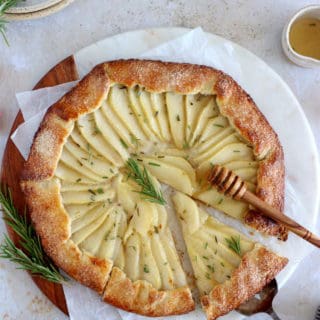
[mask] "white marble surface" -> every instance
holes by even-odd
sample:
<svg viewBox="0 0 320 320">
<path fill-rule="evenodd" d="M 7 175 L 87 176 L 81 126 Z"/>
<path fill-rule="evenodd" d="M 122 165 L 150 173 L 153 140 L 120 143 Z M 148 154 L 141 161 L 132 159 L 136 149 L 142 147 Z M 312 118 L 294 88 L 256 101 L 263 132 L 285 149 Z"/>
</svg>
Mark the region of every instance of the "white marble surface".
<svg viewBox="0 0 320 320">
<path fill-rule="evenodd" d="M 253 0 L 249 1 L 212 1 L 208 0 L 198 1 L 147 1 L 137 0 L 133 1 L 117 0 L 76 0 L 70 7 L 52 16 L 36 21 L 13 23 L 8 26 L 9 48 L 0 41 L 0 111 L 3 115 L 0 119 L 0 158 L 2 157 L 3 149 L 8 133 L 17 110 L 14 93 L 31 89 L 43 74 L 52 66 L 68 55 L 91 43 L 110 35 L 129 30 L 160 26 L 177 26 L 194 27 L 200 25 L 207 31 L 212 32 L 234 41 L 245 47 L 266 61 L 289 85 L 298 98 L 309 120 L 317 138 L 318 148 L 320 144 L 320 114 L 319 110 L 320 92 L 320 70 L 303 69 L 288 62 L 281 50 L 280 36 L 287 19 L 299 8 L 318 1 L 292 1 L 288 0 L 274 1 Z M 49 302 L 36 287 L 25 272 L 15 270 L 13 264 L 0 260 L 0 319 L 66 319 L 66 317 Z M 303 294 L 303 288 L 301 284 L 293 305 L 308 304 L 308 300 Z M 291 315 L 289 319 L 312 319 L 312 310 L 316 307 L 314 299 L 308 315 Z M 307 266 L 320 260 L 320 254 L 315 252 L 306 261 Z M 309 283 L 302 284 L 306 286 L 311 285 L 320 288 L 320 283 L 315 284 L 311 274 Z M 4 225 L 0 222 L 0 242 L 3 237 Z M 29 298 L 23 306 L 19 301 L 22 296 Z M 258 319 L 269 319 L 266 315 Z M 298 273 L 296 279 L 300 278 Z"/>
</svg>

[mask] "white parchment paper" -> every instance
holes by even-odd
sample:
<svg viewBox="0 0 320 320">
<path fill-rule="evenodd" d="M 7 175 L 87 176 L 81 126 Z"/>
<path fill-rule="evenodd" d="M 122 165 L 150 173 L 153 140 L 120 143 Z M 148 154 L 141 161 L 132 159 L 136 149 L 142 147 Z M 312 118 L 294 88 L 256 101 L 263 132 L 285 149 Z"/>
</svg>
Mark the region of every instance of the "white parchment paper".
<svg viewBox="0 0 320 320">
<path fill-rule="evenodd" d="M 119 43 L 118 55 L 111 50 L 105 42 L 101 42 L 82 50 L 75 56 L 80 75 L 85 75 L 96 64 L 106 60 L 125 58 L 146 58 L 166 61 L 187 62 L 211 66 L 231 74 L 241 85 L 245 85 L 246 72 L 244 66 L 240 64 L 234 53 L 235 47 L 228 41 L 218 43 L 214 45 L 208 42 L 208 38 L 201 28 L 197 28 L 175 39 L 159 45 L 145 52 L 140 52 L 138 43 L 129 56 L 126 50 L 120 50 L 124 43 L 116 35 L 113 45 Z M 77 82 L 72 82 L 49 88 L 17 94 L 18 103 L 22 111 L 25 121 L 14 133 L 11 137 L 23 156 L 27 158 L 33 137 L 48 107 L 54 103 Z M 142 320 L 147 318 L 123 311 L 101 302 L 97 294 L 89 289 L 72 280 L 64 288 L 71 320 L 90 319 L 108 319 Z M 256 233 L 253 238 L 279 253 L 289 258 L 290 262 L 285 272 L 282 272 L 278 278 L 279 285 L 283 287 L 281 292 L 286 291 L 286 281 L 294 271 L 299 262 L 306 256 L 310 254 L 312 247 L 291 233 L 289 239 L 286 243 L 260 235 Z M 294 188 L 294 181 L 292 181 L 290 170 L 286 176 L 286 213 L 307 227 L 314 229 L 315 216 L 303 214 L 306 210 Z M 295 295 L 294 291 L 287 290 L 286 296 L 278 295 L 275 300 L 275 306 L 280 309 L 284 319 L 293 320 L 291 313 L 284 310 L 292 310 L 290 295 Z M 241 223 L 214 210 L 210 210 L 211 214 L 218 217 L 222 221 L 238 229 L 249 236 L 248 231 Z M 195 319 L 205 319 L 204 314 L 198 309 L 188 315 L 169 317 L 165 318 L 170 320 Z M 242 319 L 239 314 L 232 312 L 222 319 Z"/>
</svg>

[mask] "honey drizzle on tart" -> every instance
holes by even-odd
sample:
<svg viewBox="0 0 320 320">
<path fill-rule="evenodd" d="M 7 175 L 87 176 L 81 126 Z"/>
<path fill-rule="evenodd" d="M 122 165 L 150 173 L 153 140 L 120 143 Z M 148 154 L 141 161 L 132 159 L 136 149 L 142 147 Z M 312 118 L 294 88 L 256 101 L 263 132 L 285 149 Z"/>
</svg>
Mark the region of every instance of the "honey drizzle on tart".
<svg viewBox="0 0 320 320">
<path fill-rule="evenodd" d="M 250 211 L 246 204 L 222 196 L 206 184 L 206 175 L 212 164 L 221 164 L 232 170 L 248 183 L 248 188 L 277 205 L 282 206 L 281 184 L 271 185 L 275 169 L 281 168 L 281 148 L 266 121 L 249 99 L 248 114 L 259 121 L 260 131 L 268 134 L 257 144 L 253 143 L 261 132 L 249 131 L 247 122 L 241 123 L 233 113 L 233 106 L 227 106 L 228 90 L 236 89 L 239 96 L 244 93 L 226 76 L 219 81 L 220 73 L 212 69 L 198 66 L 143 61 L 120 61 L 100 65 L 68 95 L 50 109 L 36 137 L 22 179 L 22 185 L 38 233 L 50 244 L 45 248 L 57 264 L 78 280 L 101 293 L 107 281 L 103 296 L 104 300 L 127 310 L 154 316 L 183 313 L 193 309 L 194 305 L 167 221 L 166 206 L 149 202 L 139 194 L 139 186 L 127 176 L 126 161 L 131 157 L 148 170 L 154 184 L 160 189 L 163 182 L 183 194 L 188 195 L 271 234 L 285 238 L 285 231 L 275 224 Z M 223 260 L 228 266 L 214 282 L 199 284 L 200 291 L 205 294 L 240 268 L 242 259 L 256 251 L 254 245 L 248 240 L 241 257 Z M 48 189 L 55 196 L 51 203 L 59 203 L 58 209 L 52 207 L 52 226 L 46 226 L 38 213 L 45 204 L 43 187 Z M 58 254 L 60 249 L 64 254 L 72 249 L 80 266 L 78 271 Z M 64 230 L 60 226 L 48 237 L 48 230 L 55 226 L 54 215 L 59 211 L 62 220 L 68 221 Z M 51 137 L 47 126 L 57 123 L 65 128 Z M 56 142 L 47 151 L 41 141 L 48 136 Z M 222 237 L 235 233 L 232 228 L 218 228 Z M 218 256 L 231 256 L 227 246 L 221 246 Z M 252 294 L 264 284 L 266 280 L 261 280 L 247 292 Z M 216 93 L 209 89 L 211 77 L 216 78 Z M 157 88 L 168 75 L 166 89 Z M 281 268 L 270 268 L 270 276 L 274 276 Z M 153 72 L 160 72 L 160 77 L 154 79 L 149 75 Z M 146 78 L 152 79 L 149 83 L 140 79 L 145 71 Z M 51 242 L 55 239 L 60 239 L 59 249 Z M 195 83 L 187 83 L 191 71 Z M 279 189 L 280 193 L 275 196 L 269 191 Z M 85 269 L 93 274 L 93 280 L 85 273 Z M 105 72 L 114 82 L 105 79 Z M 284 266 L 284 260 L 279 261 L 279 266 Z M 186 240 L 188 249 L 193 246 Z M 41 164 L 35 169 L 34 162 Z M 89 89 L 97 90 L 94 95 Z M 90 263 L 96 265 L 91 270 Z"/>
</svg>

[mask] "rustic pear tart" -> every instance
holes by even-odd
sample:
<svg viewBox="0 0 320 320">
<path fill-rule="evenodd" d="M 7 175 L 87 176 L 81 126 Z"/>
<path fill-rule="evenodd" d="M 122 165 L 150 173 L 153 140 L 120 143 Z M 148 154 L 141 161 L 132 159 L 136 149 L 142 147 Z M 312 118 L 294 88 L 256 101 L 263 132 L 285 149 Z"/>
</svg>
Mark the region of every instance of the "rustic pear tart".
<svg viewBox="0 0 320 320">
<path fill-rule="evenodd" d="M 77 85 L 48 110 L 34 138 L 30 154 L 21 177 L 21 184 L 34 225 L 46 252 L 59 267 L 81 283 L 97 291 L 104 301 L 125 310 L 149 316 L 161 316 L 186 313 L 196 308 L 167 217 L 173 210 L 181 224 L 182 233 L 200 294 L 202 305 L 209 319 L 214 319 L 236 308 L 270 282 L 286 264 L 288 259 L 279 256 L 208 214 L 202 204 L 216 209 L 267 235 L 286 240 L 288 231 L 281 225 L 261 215 L 246 204 L 221 195 L 207 183 L 207 173 L 213 165 L 220 164 L 232 170 L 247 182 L 248 188 L 259 197 L 279 210 L 283 210 L 284 186 L 284 167 L 283 152 L 277 136 L 253 101 L 232 78 L 222 72 L 205 66 L 142 60 L 120 60 L 99 64 Z M 164 189 L 171 189 L 170 196 L 164 194 Z"/>
</svg>

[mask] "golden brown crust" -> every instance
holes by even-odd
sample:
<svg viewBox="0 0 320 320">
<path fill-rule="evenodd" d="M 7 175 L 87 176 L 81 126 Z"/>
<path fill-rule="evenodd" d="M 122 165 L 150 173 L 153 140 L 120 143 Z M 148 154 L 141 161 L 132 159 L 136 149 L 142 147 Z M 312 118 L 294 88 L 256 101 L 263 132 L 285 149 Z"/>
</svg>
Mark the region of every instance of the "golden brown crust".
<svg viewBox="0 0 320 320">
<path fill-rule="evenodd" d="M 71 276 L 83 284 L 101 293 L 102 293 L 112 267 L 112 262 L 94 257 L 86 253 L 82 253 L 76 245 L 70 239 L 70 219 L 65 211 L 60 198 L 60 186 L 57 178 L 45 181 L 38 182 L 26 181 L 21 184 L 24 193 L 26 197 L 27 205 L 31 213 L 31 217 L 36 231 L 41 239 L 42 245 L 47 254 L 52 258 L 56 265 L 62 269 Z"/>
<path fill-rule="evenodd" d="M 190 289 L 187 287 L 164 291 L 156 290 L 149 282 L 140 280 L 133 282 L 119 268 L 114 267 L 103 295 L 103 300 L 126 311 L 133 312 L 152 317 L 173 315 L 186 313 L 191 311 L 195 308 Z"/>
<path fill-rule="evenodd" d="M 62 119 L 67 121 L 72 120 L 76 120 L 82 115 L 90 112 L 95 110 L 107 96 L 108 90 L 110 85 L 108 77 L 105 73 L 102 65 L 98 65 L 84 78 L 69 92 L 49 109 Z"/>
<path fill-rule="evenodd" d="M 73 128 L 73 124 L 71 122 L 67 122 L 55 115 L 52 111 L 48 111 L 43 120 L 35 136 L 29 156 L 21 176 L 21 180 L 34 181 L 48 179 L 52 177 L 56 168 L 57 162 L 60 156 L 64 144 L 67 137 Z"/>
<path fill-rule="evenodd" d="M 130 87 L 137 85 L 139 85 L 152 92 L 166 92 L 171 91 L 183 94 L 188 94 L 201 92 L 205 94 L 212 94 L 212 89 L 217 77 L 218 71 L 204 66 L 181 63 L 182 64 L 156 61 L 140 60 L 118 60 L 105 63 L 104 67 L 108 76 L 112 82 L 123 84 Z"/>
<path fill-rule="evenodd" d="M 281 211 L 283 211 L 284 203 L 284 160 L 283 150 L 278 143 L 267 155 L 264 159 L 259 162 L 259 166 L 257 174 L 257 182 L 256 195 L 261 199 Z M 246 215 L 244 220 L 246 224 L 251 226 L 256 229 L 270 235 L 276 236 L 281 240 L 287 240 L 288 232 L 286 228 L 282 225 L 277 223 L 271 219 L 260 214 L 255 210 L 249 210 Z"/>
<path fill-rule="evenodd" d="M 219 317 L 238 307 L 242 303 L 258 292 L 268 283 L 284 268 L 288 261 L 286 258 L 281 257 L 259 245 L 255 245 L 254 249 L 246 254 L 244 256 L 238 268 L 233 273 L 229 280 L 213 288 L 209 295 L 202 296 L 201 301 L 202 305 L 207 315 L 207 320 L 214 320 Z"/>
</svg>

